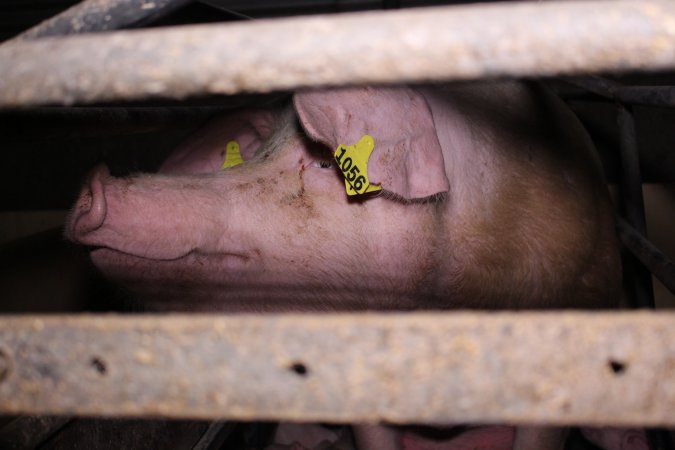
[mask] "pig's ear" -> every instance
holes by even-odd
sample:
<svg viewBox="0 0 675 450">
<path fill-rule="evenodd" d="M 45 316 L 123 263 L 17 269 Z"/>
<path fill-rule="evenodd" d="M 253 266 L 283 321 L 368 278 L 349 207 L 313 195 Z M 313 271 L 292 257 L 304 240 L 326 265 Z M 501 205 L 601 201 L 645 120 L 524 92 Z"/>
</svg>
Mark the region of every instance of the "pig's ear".
<svg viewBox="0 0 675 450">
<path fill-rule="evenodd" d="M 408 199 L 420 199 L 449 190 L 449 183 L 445 172 L 443 155 L 429 106 L 422 95 L 408 88 L 385 88 L 352 87 L 348 88 L 305 91 L 294 95 L 294 104 L 303 127 L 310 137 L 326 145 L 334 152 L 338 145 L 351 145 L 357 143 L 366 133 L 374 137 L 375 147 L 368 164 L 368 175 L 371 183 L 381 184 L 382 188 Z"/>
<path fill-rule="evenodd" d="M 262 143 L 273 132 L 275 119 L 277 112 L 272 109 L 249 109 L 230 112 L 219 116 L 211 120 L 181 143 L 169 156 L 162 165 L 159 171 L 163 173 L 185 174 L 208 173 L 217 172 L 226 166 L 251 159 Z M 241 160 L 232 156 L 238 150 Z M 225 164 L 227 158 L 228 164 Z"/>
</svg>

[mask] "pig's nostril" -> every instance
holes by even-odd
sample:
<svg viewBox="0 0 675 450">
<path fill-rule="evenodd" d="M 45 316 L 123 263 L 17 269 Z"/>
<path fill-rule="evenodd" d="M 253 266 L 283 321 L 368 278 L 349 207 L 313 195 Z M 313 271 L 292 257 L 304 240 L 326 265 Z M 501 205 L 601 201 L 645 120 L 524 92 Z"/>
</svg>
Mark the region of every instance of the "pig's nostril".
<svg viewBox="0 0 675 450">
<path fill-rule="evenodd" d="M 87 190 L 82 192 L 76 206 L 79 210 L 86 211 L 90 210 L 91 208 L 91 204 L 92 196 L 91 191 Z"/>
<path fill-rule="evenodd" d="M 92 171 L 86 184 L 81 192 L 73 212 L 72 233 L 75 237 L 85 235 L 101 227 L 106 217 L 106 201 L 105 197 L 103 179 L 108 176 L 108 170 L 103 164 Z"/>
</svg>

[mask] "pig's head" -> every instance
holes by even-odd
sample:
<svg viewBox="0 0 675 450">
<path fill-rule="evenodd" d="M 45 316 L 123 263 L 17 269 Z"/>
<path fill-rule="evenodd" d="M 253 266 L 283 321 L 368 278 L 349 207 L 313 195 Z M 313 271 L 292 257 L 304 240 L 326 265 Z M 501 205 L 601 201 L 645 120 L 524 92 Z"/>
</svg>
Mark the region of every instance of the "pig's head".
<svg viewBox="0 0 675 450">
<path fill-rule="evenodd" d="M 126 286 L 151 309 L 230 310 L 230 311 L 395 309 L 498 306 L 505 307 L 587 306 L 612 297 L 620 276 L 611 215 L 605 188 L 590 153 L 593 147 L 572 115 L 549 97 L 514 83 L 419 92 L 408 88 L 350 88 L 301 92 L 285 107 L 234 112 L 216 119 L 175 150 L 156 174 L 114 179 L 103 166 L 93 171 L 71 214 L 66 236 L 91 248 L 92 260 L 104 273 Z M 369 135 L 375 144 L 365 171 L 378 192 L 348 197 L 345 180 L 333 157 L 339 147 L 353 145 Z M 233 146 L 238 148 L 244 163 L 232 165 Z"/>
<path fill-rule="evenodd" d="M 442 155 L 429 108 L 421 95 L 406 89 L 379 90 L 357 89 L 332 92 L 297 94 L 292 105 L 276 109 L 238 111 L 213 120 L 172 153 L 157 173 L 114 179 L 103 165 L 92 172 L 70 216 L 66 237 L 90 247 L 92 260 L 106 275 L 120 282 L 153 308 L 246 310 L 408 308 L 420 305 L 432 292 L 437 243 L 443 238 L 442 212 L 432 195 L 448 191 Z M 383 184 L 385 195 L 373 194 L 356 199 L 347 197 L 344 179 L 335 167 L 333 152 L 338 144 L 353 144 L 367 132 L 375 138 L 377 151 L 371 159 L 371 182 Z M 229 142 L 238 142 L 244 164 L 221 170 Z"/>
</svg>

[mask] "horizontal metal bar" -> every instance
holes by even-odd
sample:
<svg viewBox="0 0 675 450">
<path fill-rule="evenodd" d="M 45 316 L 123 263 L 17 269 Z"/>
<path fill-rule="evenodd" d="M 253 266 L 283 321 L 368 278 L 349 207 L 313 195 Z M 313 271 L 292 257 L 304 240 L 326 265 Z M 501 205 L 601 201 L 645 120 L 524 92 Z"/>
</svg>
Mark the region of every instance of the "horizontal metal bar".
<svg viewBox="0 0 675 450">
<path fill-rule="evenodd" d="M 535 2 L 471 5 L 311 17 L 121 32 L 11 43 L 0 47 L 0 106 L 6 106 L 103 101 L 149 97 L 180 98 L 197 94 L 264 92 L 301 87 L 357 83 L 421 82 L 473 79 L 486 77 L 573 74 L 607 71 L 675 69 L 675 2 L 655 0 L 639 2 L 624 0 L 610 2 L 594 0 L 582 2 Z"/>
<path fill-rule="evenodd" d="M 143 416 L 250 420 L 254 418 L 279 420 L 346 422 L 381 420 L 394 423 L 486 423 L 675 425 L 675 316 L 671 312 L 590 313 L 570 312 L 536 313 L 437 313 L 387 314 L 184 316 L 7 316 L 0 318 L 0 413 Z"/>
<path fill-rule="evenodd" d="M 191 2 L 193 0 L 85 0 L 51 18 L 46 20 L 15 37 L 14 41 L 101 31 L 106 31 L 132 27 L 147 23 L 171 12 Z"/>
<path fill-rule="evenodd" d="M 598 77 L 575 77 L 573 78 L 565 78 L 568 82 L 584 89 L 592 93 L 608 99 L 628 104 L 663 107 L 675 107 L 675 86 L 626 86 L 611 80 Z"/>
<path fill-rule="evenodd" d="M 675 86 L 623 86 L 617 93 L 617 99 L 622 102 L 631 104 L 648 106 L 671 107 L 675 107 Z"/>
<path fill-rule="evenodd" d="M 648 240 L 634 229 L 630 224 L 621 218 L 617 218 L 617 230 L 620 240 L 641 263 L 675 295 L 675 265 L 670 259 Z"/>
</svg>

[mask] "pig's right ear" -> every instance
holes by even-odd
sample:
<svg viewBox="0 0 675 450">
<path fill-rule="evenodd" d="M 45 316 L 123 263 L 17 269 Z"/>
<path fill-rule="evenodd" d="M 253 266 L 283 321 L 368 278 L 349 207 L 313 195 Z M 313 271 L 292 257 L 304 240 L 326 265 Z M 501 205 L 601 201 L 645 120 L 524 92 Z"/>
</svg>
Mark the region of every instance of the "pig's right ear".
<svg viewBox="0 0 675 450">
<path fill-rule="evenodd" d="M 306 91 L 295 93 L 294 104 L 302 126 L 309 136 L 327 146 L 335 153 L 338 145 L 354 145 L 367 133 L 374 138 L 375 146 L 368 163 L 368 176 L 372 184 L 380 184 L 383 189 L 408 199 L 421 199 L 449 190 L 449 183 L 445 172 L 443 155 L 429 106 L 421 94 L 408 88 L 388 88 L 351 87 L 345 88 Z"/>
<path fill-rule="evenodd" d="M 184 174 L 212 173 L 220 171 L 224 167 L 232 166 L 239 162 L 251 159 L 264 140 L 272 134 L 277 113 L 274 109 L 247 109 L 234 111 L 219 116 L 211 120 L 181 143 L 169 156 L 162 165 L 159 172 L 163 173 Z M 240 160 L 233 154 L 236 150 L 239 154 Z"/>
</svg>

